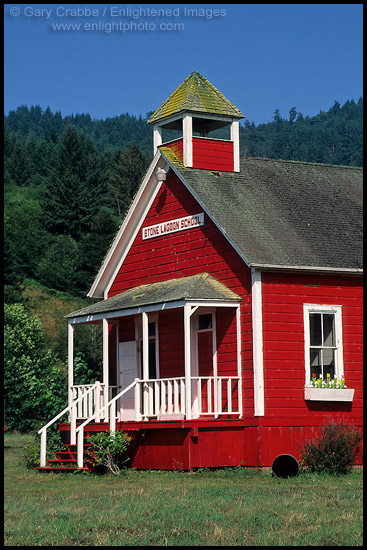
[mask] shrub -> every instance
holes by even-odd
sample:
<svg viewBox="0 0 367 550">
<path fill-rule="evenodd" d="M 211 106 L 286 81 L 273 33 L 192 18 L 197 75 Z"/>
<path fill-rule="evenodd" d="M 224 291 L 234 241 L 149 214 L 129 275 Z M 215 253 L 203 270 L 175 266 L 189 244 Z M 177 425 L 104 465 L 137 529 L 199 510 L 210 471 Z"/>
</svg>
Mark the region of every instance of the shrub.
<svg viewBox="0 0 367 550">
<path fill-rule="evenodd" d="M 301 461 L 302 465 L 314 472 L 318 472 L 325 471 L 331 474 L 345 474 L 349 471 L 356 456 L 359 450 L 359 445 L 362 439 L 361 431 L 354 426 L 348 424 L 343 421 L 338 422 L 330 421 L 322 427 L 320 436 L 313 440 L 307 441 L 301 450 Z"/>
<path fill-rule="evenodd" d="M 40 466 L 40 435 L 37 433 L 33 433 L 30 438 L 24 447 L 23 452 L 21 459 L 21 462 L 25 465 L 27 469 L 31 469 L 37 466 Z M 59 451 L 64 449 L 64 445 L 62 441 L 60 433 L 58 430 L 50 428 L 48 431 L 47 436 L 46 452 L 48 457 L 52 457 L 55 451 Z"/>
<path fill-rule="evenodd" d="M 4 306 L 4 391 L 6 403 L 6 422 L 9 430 L 15 429 L 20 432 L 28 432 L 43 424 L 61 410 L 65 403 L 66 393 L 67 372 L 64 365 L 60 361 L 45 345 L 45 336 L 41 323 L 38 318 L 30 314 L 23 305 L 18 303 Z"/>
<path fill-rule="evenodd" d="M 124 432 L 118 431 L 106 431 L 104 432 L 99 432 L 87 438 L 87 441 L 92 444 L 91 448 L 86 452 L 93 458 L 95 465 L 103 465 L 108 468 L 109 471 L 115 475 L 119 475 L 121 472 L 121 468 L 127 461 L 123 456 L 132 438 Z"/>
</svg>

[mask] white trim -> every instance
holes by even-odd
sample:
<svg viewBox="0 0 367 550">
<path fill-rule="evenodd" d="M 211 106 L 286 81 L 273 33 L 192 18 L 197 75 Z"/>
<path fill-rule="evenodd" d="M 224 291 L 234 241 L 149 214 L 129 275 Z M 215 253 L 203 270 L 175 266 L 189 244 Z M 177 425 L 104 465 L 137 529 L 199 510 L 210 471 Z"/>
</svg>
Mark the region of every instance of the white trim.
<svg viewBox="0 0 367 550">
<path fill-rule="evenodd" d="M 162 127 L 158 126 L 159 125 L 154 125 L 153 134 L 153 155 L 156 155 L 157 152 L 159 147 L 162 143 Z"/>
<path fill-rule="evenodd" d="M 236 309 L 236 322 L 237 344 L 237 373 L 239 380 L 238 398 L 239 400 L 239 415 L 242 419 L 242 387 L 241 364 L 241 321 L 240 314 L 241 316 L 240 308 L 239 304 Z"/>
<path fill-rule="evenodd" d="M 309 314 L 310 312 L 319 313 L 335 313 L 335 345 L 336 349 L 335 358 L 335 373 L 338 379 L 344 378 L 343 353 L 342 328 L 342 305 L 308 304 L 303 304 L 304 321 L 305 369 L 305 386 L 309 386 L 311 384 L 310 377 L 310 357 L 309 353 L 310 343 L 310 335 Z"/>
<path fill-rule="evenodd" d="M 252 293 L 252 320 L 253 342 L 253 361 L 254 383 L 254 412 L 255 416 L 264 416 L 264 386 L 263 363 L 263 340 L 262 299 L 261 272 L 252 268 L 251 271 Z"/>
<path fill-rule="evenodd" d="M 125 258 L 131 246 L 133 240 L 138 232 L 147 211 L 159 190 L 161 184 L 158 184 L 155 179 L 155 173 L 159 160 L 163 157 L 159 150 L 152 162 L 142 183 L 127 213 L 99 271 L 87 295 L 90 297 L 104 297 L 103 290 L 100 288 L 103 284 L 104 288 L 111 286 L 114 279 L 115 272 L 119 270 L 115 266 L 120 267 L 122 263 L 120 253 Z M 141 201 L 148 206 L 137 208 Z M 107 283 L 104 283 L 104 279 L 107 279 Z"/>
<path fill-rule="evenodd" d="M 184 353 L 185 375 L 185 395 L 186 401 L 185 405 L 186 413 L 186 419 L 191 421 L 191 304 L 185 304 L 183 309 L 184 315 Z"/>
<path fill-rule="evenodd" d="M 143 312 L 151 312 L 182 307 L 189 303 L 191 306 L 198 307 L 202 306 L 213 307 L 237 307 L 239 301 L 206 301 L 206 300 L 191 302 L 184 300 L 175 301 L 131 308 L 125 309 L 86 315 L 69 318 L 69 323 L 72 324 L 88 323 L 101 321 L 104 319 L 110 319 L 139 314 Z"/>
<path fill-rule="evenodd" d="M 104 395 L 104 404 L 108 403 L 109 399 L 108 400 L 109 377 L 109 339 L 108 326 L 109 324 L 107 319 L 103 319 L 103 373 Z M 108 409 L 105 410 L 105 421 L 109 420 L 108 419 Z"/>
<path fill-rule="evenodd" d="M 119 272 L 122 265 L 132 246 L 134 241 L 138 234 L 141 229 L 144 222 L 147 214 L 157 195 L 162 185 L 162 182 L 156 182 L 156 186 L 152 190 L 145 208 L 140 218 L 141 219 L 137 218 L 135 227 L 126 246 L 122 249 L 122 253 L 120 258 L 114 271 L 104 291 L 104 299 L 107 299 L 110 289 L 115 279 Z"/>
<path fill-rule="evenodd" d="M 183 118 L 183 165 L 186 167 L 193 167 L 193 149 L 192 145 L 193 131 L 192 116 L 185 114 Z"/>
<path fill-rule="evenodd" d="M 249 267 L 257 269 L 260 269 L 264 271 L 268 270 L 277 271 L 285 270 L 290 271 L 305 271 L 321 273 L 327 273 L 331 272 L 337 274 L 347 274 L 356 275 L 363 274 L 363 269 L 355 268 L 324 267 L 304 266 L 291 266 L 271 264 L 265 264 L 249 263 Z"/>
<path fill-rule="evenodd" d="M 234 168 L 234 172 L 239 172 L 240 170 L 240 158 L 239 135 L 239 121 L 234 119 L 231 125 L 230 132 L 231 141 L 233 142 Z"/>
<path fill-rule="evenodd" d="M 193 306 L 190 314 L 192 318 L 191 330 L 192 354 L 192 377 L 200 377 L 199 368 L 199 355 L 198 334 L 205 332 L 212 332 L 212 362 L 214 382 L 214 415 L 216 419 L 218 416 L 218 390 L 217 379 L 218 375 L 217 370 L 217 347 L 216 324 L 216 307 L 205 307 Z M 212 328 L 204 329 L 199 329 L 199 319 L 200 315 L 205 315 L 210 313 L 212 317 Z M 195 417 L 199 417 L 199 409 L 198 396 L 195 390 L 192 399 L 192 410 L 195 411 Z"/>
<path fill-rule="evenodd" d="M 74 326 L 69 320 L 68 325 L 68 406 L 70 406 L 72 402 L 73 398 L 72 385 L 73 387 L 73 362 L 74 344 L 73 339 L 74 341 Z"/>
</svg>

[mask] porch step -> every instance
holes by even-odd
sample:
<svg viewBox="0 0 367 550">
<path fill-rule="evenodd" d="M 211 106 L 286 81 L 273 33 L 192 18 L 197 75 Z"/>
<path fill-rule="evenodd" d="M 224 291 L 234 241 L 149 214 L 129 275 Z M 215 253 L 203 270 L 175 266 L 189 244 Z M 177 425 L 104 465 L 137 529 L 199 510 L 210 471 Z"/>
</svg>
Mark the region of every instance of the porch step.
<svg viewBox="0 0 367 550">
<path fill-rule="evenodd" d="M 86 471 L 90 472 L 91 470 L 87 467 L 80 468 L 76 466 L 47 466 L 43 467 L 36 467 L 33 469 L 43 472 L 53 472 L 72 471 Z"/>
<path fill-rule="evenodd" d="M 85 441 L 83 445 L 84 467 L 80 469 L 77 464 L 77 444 L 64 444 L 65 450 L 55 452 L 55 458 L 47 459 L 47 466 L 42 467 L 40 466 L 33 469 L 43 472 L 70 471 L 92 471 L 93 467 L 92 468 L 93 459 L 86 451 L 92 445 Z"/>
</svg>

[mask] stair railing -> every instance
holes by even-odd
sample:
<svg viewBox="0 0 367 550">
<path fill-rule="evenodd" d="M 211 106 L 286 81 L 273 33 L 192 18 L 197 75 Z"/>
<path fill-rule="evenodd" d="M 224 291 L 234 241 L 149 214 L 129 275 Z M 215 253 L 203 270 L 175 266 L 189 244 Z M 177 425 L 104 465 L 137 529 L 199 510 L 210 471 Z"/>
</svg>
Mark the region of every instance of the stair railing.
<svg viewBox="0 0 367 550">
<path fill-rule="evenodd" d="M 110 431 L 114 432 L 116 429 L 116 401 L 129 391 L 134 387 L 137 387 L 137 383 L 140 381 L 137 377 L 130 385 L 125 388 L 114 397 L 98 411 L 93 414 L 86 420 L 76 429 L 77 437 L 77 463 L 79 468 L 83 468 L 83 450 L 84 428 L 90 421 L 94 420 L 97 414 L 101 414 L 105 409 L 110 409 L 108 416 L 110 420 Z"/>
<path fill-rule="evenodd" d="M 67 412 L 71 412 L 70 441 L 71 445 L 76 443 L 76 429 L 77 407 L 80 403 L 88 394 L 101 387 L 100 382 L 97 382 L 89 388 L 85 393 L 81 395 L 68 406 L 64 409 L 44 426 L 37 433 L 41 435 L 40 456 L 40 466 L 42 467 L 46 466 L 46 455 L 47 433 L 47 428 L 53 424 Z M 100 410 L 97 404 L 100 400 L 96 400 L 96 411 L 95 415 L 99 414 Z"/>
</svg>

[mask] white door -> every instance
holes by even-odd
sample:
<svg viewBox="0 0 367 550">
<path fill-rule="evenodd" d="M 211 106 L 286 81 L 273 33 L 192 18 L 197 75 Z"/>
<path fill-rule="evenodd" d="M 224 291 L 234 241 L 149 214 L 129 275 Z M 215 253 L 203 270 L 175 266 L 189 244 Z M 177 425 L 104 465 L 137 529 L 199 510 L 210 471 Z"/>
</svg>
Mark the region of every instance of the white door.
<svg viewBox="0 0 367 550">
<path fill-rule="evenodd" d="M 138 376 L 137 345 L 135 340 L 130 342 L 125 342 L 119 343 L 119 365 L 118 374 L 119 378 L 118 383 L 121 387 L 120 391 L 131 384 Z M 121 421 L 135 420 L 134 391 L 134 387 L 123 396 L 123 397 L 118 400 L 117 410 L 120 422 Z"/>
</svg>

